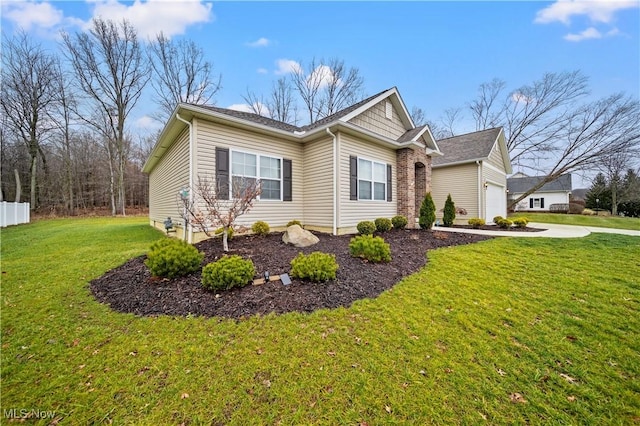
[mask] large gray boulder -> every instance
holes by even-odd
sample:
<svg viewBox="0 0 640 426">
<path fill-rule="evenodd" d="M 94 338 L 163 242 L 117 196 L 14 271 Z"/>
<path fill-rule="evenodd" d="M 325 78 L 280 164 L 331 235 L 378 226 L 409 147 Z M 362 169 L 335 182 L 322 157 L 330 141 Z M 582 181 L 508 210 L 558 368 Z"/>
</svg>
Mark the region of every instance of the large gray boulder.
<svg viewBox="0 0 640 426">
<path fill-rule="evenodd" d="M 305 230 L 297 224 L 289 226 L 283 235 L 282 239 L 285 243 L 294 245 L 296 247 L 307 247 L 315 244 L 319 242 L 319 238 L 314 235 L 308 231 Z"/>
</svg>

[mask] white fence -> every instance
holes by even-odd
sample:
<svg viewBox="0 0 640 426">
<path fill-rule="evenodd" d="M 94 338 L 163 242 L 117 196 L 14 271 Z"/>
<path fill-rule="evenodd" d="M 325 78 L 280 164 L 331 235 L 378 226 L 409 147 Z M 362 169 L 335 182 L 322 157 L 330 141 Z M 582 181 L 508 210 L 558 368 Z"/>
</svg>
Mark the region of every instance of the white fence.
<svg viewBox="0 0 640 426">
<path fill-rule="evenodd" d="M 0 203 L 0 227 L 5 227 L 18 224 L 30 222 L 30 203 L 24 203 L 6 202 L 4 201 Z"/>
</svg>

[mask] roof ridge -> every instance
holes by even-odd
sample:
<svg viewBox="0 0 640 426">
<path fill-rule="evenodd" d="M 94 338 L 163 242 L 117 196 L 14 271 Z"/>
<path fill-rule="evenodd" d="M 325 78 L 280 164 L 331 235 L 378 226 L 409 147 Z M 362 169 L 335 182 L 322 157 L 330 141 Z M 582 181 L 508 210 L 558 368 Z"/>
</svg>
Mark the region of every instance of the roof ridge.
<svg viewBox="0 0 640 426">
<path fill-rule="evenodd" d="M 503 126 L 497 126 L 491 128 L 480 130 L 473 131 L 461 134 L 439 139 L 438 141 L 444 141 L 444 140 L 457 138 L 474 134 L 498 130 L 503 129 Z"/>
</svg>

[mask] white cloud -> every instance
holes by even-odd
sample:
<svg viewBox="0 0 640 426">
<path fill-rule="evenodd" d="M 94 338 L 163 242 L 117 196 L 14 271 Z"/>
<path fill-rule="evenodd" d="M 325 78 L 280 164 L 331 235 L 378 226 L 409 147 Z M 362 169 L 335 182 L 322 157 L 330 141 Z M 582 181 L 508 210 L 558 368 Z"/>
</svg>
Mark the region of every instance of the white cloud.
<svg viewBox="0 0 640 426">
<path fill-rule="evenodd" d="M 556 2 L 537 12 L 534 22 L 544 24 L 558 21 L 568 25 L 572 17 L 577 16 L 587 16 L 593 23 L 611 23 L 616 13 L 622 10 L 636 8 L 640 7 L 640 3 L 636 1 L 600 0 L 557 0 Z"/>
<path fill-rule="evenodd" d="M 513 102 L 518 103 L 528 104 L 532 102 L 533 102 L 533 98 L 529 97 L 524 94 L 520 92 L 516 92 L 512 93 L 511 98 Z"/>
<path fill-rule="evenodd" d="M 260 74 L 268 74 L 268 70 L 264 68 L 258 68 L 257 71 Z"/>
<path fill-rule="evenodd" d="M 285 59 L 277 59 L 276 62 L 277 68 L 275 71 L 275 75 L 281 75 L 285 74 L 298 72 L 302 70 L 302 69 L 299 63 L 293 60 Z"/>
<path fill-rule="evenodd" d="M 155 0 L 136 0 L 132 3 L 123 4 L 115 0 L 98 0 L 94 2 L 93 17 L 118 21 L 126 18 L 137 30 L 139 36 L 143 39 L 152 39 L 161 31 L 168 37 L 185 33 L 187 27 L 194 24 L 209 22 L 214 19 L 211 3 L 205 4 L 199 0 L 177 1 Z M 87 28 L 92 24 L 88 21 Z"/>
<path fill-rule="evenodd" d="M 271 43 L 271 41 L 266 38 L 263 37 L 253 42 L 246 43 L 247 46 L 252 47 L 266 47 L 270 45 Z"/>
<path fill-rule="evenodd" d="M 576 42 L 588 39 L 598 39 L 602 38 L 602 34 L 594 27 L 590 27 L 579 33 L 575 34 L 574 33 L 570 33 L 564 36 L 564 40 Z"/>
<path fill-rule="evenodd" d="M 55 7 L 50 3 L 46 2 L 38 3 L 30 1 L 23 1 L 19 2 L 2 2 L 2 13 L 3 17 L 11 21 L 27 32 L 33 28 L 44 29 L 50 29 L 54 28 L 62 23 L 64 18 L 63 12 Z"/>
<path fill-rule="evenodd" d="M 262 116 L 269 117 L 269 111 L 267 106 L 259 102 L 255 102 L 253 108 L 248 104 L 245 103 L 241 104 L 233 104 L 227 107 L 227 108 L 232 110 L 250 113 L 255 113 L 255 111 L 259 111 Z"/>
<path fill-rule="evenodd" d="M 161 123 L 154 119 L 149 116 L 145 115 L 137 119 L 135 122 L 136 127 L 143 129 L 156 129 L 160 127 L 161 127 Z"/>
<path fill-rule="evenodd" d="M 315 68 L 311 74 L 307 77 L 307 81 L 313 86 L 316 85 L 310 82 L 319 82 L 319 87 L 321 88 L 328 85 L 332 82 L 333 78 L 333 74 L 331 68 L 326 65 L 320 65 Z M 339 86 L 341 82 L 338 82 Z"/>
</svg>

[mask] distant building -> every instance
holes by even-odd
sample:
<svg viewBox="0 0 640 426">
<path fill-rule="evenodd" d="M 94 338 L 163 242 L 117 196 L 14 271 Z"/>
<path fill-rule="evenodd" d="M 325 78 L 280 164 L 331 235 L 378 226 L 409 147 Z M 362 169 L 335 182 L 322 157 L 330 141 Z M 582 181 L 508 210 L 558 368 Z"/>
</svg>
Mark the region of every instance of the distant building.
<svg viewBox="0 0 640 426">
<path fill-rule="evenodd" d="M 553 204 L 569 204 L 572 188 L 572 183 L 571 174 L 564 174 L 555 180 L 545 184 L 535 192 L 522 199 L 513 208 L 514 211 L 549 211 L 549 207 Z M 511 201 L 516 199 L 543 180 L 545 177 L 537 176 L 528 176 L 518 173 L 516 177 L 507 178 L 508 199 Z"/>
</svg>

